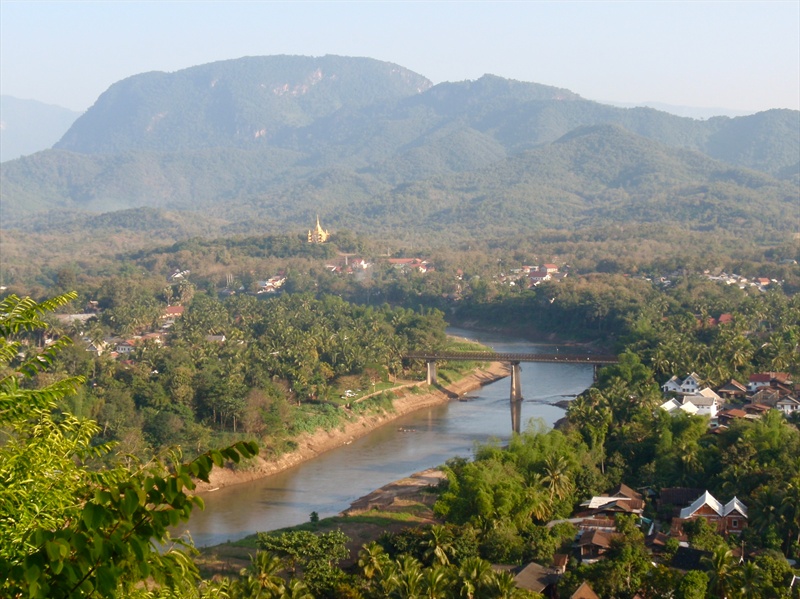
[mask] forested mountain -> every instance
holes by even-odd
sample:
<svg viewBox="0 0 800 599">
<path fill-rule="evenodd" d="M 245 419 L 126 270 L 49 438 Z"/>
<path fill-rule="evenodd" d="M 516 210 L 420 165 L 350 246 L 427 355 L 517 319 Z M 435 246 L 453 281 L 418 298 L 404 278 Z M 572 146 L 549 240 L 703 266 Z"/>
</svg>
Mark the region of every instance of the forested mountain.
<svg viewBox="0 0 800 599">
<path fill-rule="evenodd" d="M 779 109 L 739 118 L 716 117 L 703 122 L 645 108 L 623 109 L 588 101 L 567 90 L 486 75 L 478 80 L 432 85 L 427 79 L 397 65 L 363 58 L 277 56 L 244 58 L 194 67 L 173 73 L 145 73 L 114 84 L 72 127 L 54 149 L 5 164 L 2 174 L 3 226 L 22 226 L 37 211 L 106 212 L 141 207 L 192 212 L 199 209 L 220 226 L 240 230 L 305 226 L 316 212 L 331 226 L 419 234 L 440 233 L 443 227 L 456 234 L 490 229 L 499 233 L 549 226 L 577 226 L 589 222 L 648 222 L 661 219 L 684 219 L 691 228 L 734 228 L 748 221 L 761 231 L 796 228 L 787 209 L 798 200 L 800 179 L 800 112 Z"/>
<path fill-rule="evenodd" d="M 673 149 L 610 125 L 579 128 L 546 147 L 529 151 L 477 171 L 409 186 L 395 193 L 396 201 L 386 211 L 386 217 L 403 206 L 411 213 L 424 216 L 431 229 L 458 223 L 472 232 L 493 230 L 498 234 L 508 234 L 533 227 L 577 228 L 606 223 L 682 222 L 687 230 L 734 229 L 747 226 L 751 235 L 764 227 L 776 230 L 794 230 L 798 222 L 789 216 L 798 209 L 796 187 L 757 172 L 733 168 L 694 151 Z"/>
<path fill-rule="evenodd" d="M 47 149 L 53 146 L 65 133 L 78 117 L 80 113 L 58 106 L 50 105 L 32 100 L 21 99 L 5 95 L 0 95 L 0 161 L 6 161 Z"/>
<path fill-rule="evenodd" d="M 364 58 L 275 56 L 271 57 L 248 57 L 202 65 L 172 73 L 152 72 L 134 76 L 112 85 L 76 123 L 55 147 L 82 153 L 113 153 L 137 150 L 173 151 L 212 147 L 232 147 L 263 146 L 283 129 L 303 127 L 344 107 L 352 108 L 386 102 L 423 91 L 433 85 L 427 79 L 397 65 Z"/>
</svg>

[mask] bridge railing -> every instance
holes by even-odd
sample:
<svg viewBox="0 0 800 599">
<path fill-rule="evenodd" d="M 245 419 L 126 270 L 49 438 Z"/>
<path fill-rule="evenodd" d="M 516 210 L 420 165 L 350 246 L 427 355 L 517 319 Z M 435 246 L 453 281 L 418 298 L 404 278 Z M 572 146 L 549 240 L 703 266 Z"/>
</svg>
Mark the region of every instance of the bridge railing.
<svg viewBox="0 0 800 599">
<path fill-rule="evenodd" d="M 618 363 L 618 358 L 612 355 L 594 354 L 584 354 L 556 353 L 552 354 L 536 353 L 473 352 L 472 352 L 407 352 L 404 357 L 410 359 L 417 359 L 429 361 L 434 360 L 486 361 L 501 362 L 552 362 L 598 364 L 613 364 Z"/>
</svg>

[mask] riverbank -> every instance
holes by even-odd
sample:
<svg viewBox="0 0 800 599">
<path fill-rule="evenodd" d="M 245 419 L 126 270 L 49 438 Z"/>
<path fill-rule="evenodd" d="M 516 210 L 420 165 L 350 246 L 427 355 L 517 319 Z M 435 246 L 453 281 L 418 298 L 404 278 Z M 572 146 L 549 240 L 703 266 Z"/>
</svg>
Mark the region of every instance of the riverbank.
<svg viewBox="0 0 800 599">
<path fill-rule="evenodd" d="M 366 435 L 380 427 L 388 424 L 401 417 L 418 410 L 446 403 L 480 387 L 508 376 L 510 371 L 507 365 L 500 363 L 491 363 L 485 368 L 479 369 L 446 387 L 430 387 L 426 393 L 418 394 L 407 388 L 397 390 L 402 394 L 393 400 L 393 411 L 363 415 L 334 430 L 326 431 L 322 430 L 309 434 L 305 434 L 296 439 L 297 449 L 269 461 L 257 455 L 250 467 L 240 470 L 235 470 L 225 467 L 212 470 L 208 483 L 198 481 L 196 493 L 207 493 L 226 487 L 259 479 L 281 472 Z"/>
<path fill-rule="evenodd" d="M 301 530 L 319 533 L 338 531 L 344 533 L 348 539 L 346 545 L 350 556 L 341 562 L 340 566 L 346 568 L 354 564 L 363 545 L 377 540 L 386 533 L 398 533 L 407 528 L 414 528 L 436 523 L 433 506 L 438 496 L 433 490 L 445 476 L 439 468 L 431 468 L 388 484 L 353 502 L 350 507 L 338 515 L 322 519 L 316 523 L 305 522 L 284 530 Z M 257 534 L 253 534 L 234 542 L 226 542 L 200 549 L 199 555 L 194 559 L 205 579 L 216 575 L 233 576 L 252 563 L 252 559 L 258 549 Z"/>
</svg>

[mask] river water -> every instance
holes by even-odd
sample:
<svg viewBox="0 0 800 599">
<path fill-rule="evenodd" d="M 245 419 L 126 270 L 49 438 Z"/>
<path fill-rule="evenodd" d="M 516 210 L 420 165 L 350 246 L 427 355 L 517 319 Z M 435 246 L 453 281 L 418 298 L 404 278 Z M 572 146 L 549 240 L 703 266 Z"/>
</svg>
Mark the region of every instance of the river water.
<svg viewBox="0 0 800 599">
<path fill-rule="evenodd" d="M 503 443 L 511 437 L 510 379 L 506 378 L 469 393 L 465 398 L 416 412 L 394 421 L 362 438 L 281 473 L 262 479 L 226 488 L 204 495 L 205 511 L 195 510 L 186 527 L 198 547 L 239 539 L 255 532 L 273 530 L 306 522 L 314 510 L 321 517 L 336 515 L 357 499 L 391 482 L 440 464 L 455 456 L 471 457 L 476 444 L 496 439 Z M 531 419 L 542 419 L 548 426 L 564 416 L 564 410 L 553 403 L 580 393 L 592 384 L 592 365 L 573 364 L 523 363 L 521 375 L 523 397 L 522 418 L 523 429 Z M 555 348 L 499 334 L 452 328 L 447 333 L 476 340 L 499 352 L 530 353 L 553 352 Z"/>
</svg>

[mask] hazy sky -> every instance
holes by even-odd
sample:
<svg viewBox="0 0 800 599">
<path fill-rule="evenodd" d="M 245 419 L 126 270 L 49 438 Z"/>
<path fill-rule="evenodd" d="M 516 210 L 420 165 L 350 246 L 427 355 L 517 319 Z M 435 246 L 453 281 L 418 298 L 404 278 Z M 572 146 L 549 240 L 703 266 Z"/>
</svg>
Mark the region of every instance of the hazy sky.
<svg viewBox="0 0 800 599">
<path fill-rule="evenodd" d="M 84 111 L 115 81 L 146 71 L 173 71 L 198 64 L 250 55 L 293 54 L 363 56 L 398 63 L 437 82 L 475 79 L 486 73 L 567 88 L 589 99 L 623 102 L 659 101 L 668 104 L 754 111 L 777 107 L 800 109 L 800 0 L 777 2 L 605 2 L 332 2 L 191 2 L 139 1 L 49 2 L 0 0 L 0 92 Z"/>
</svg>

